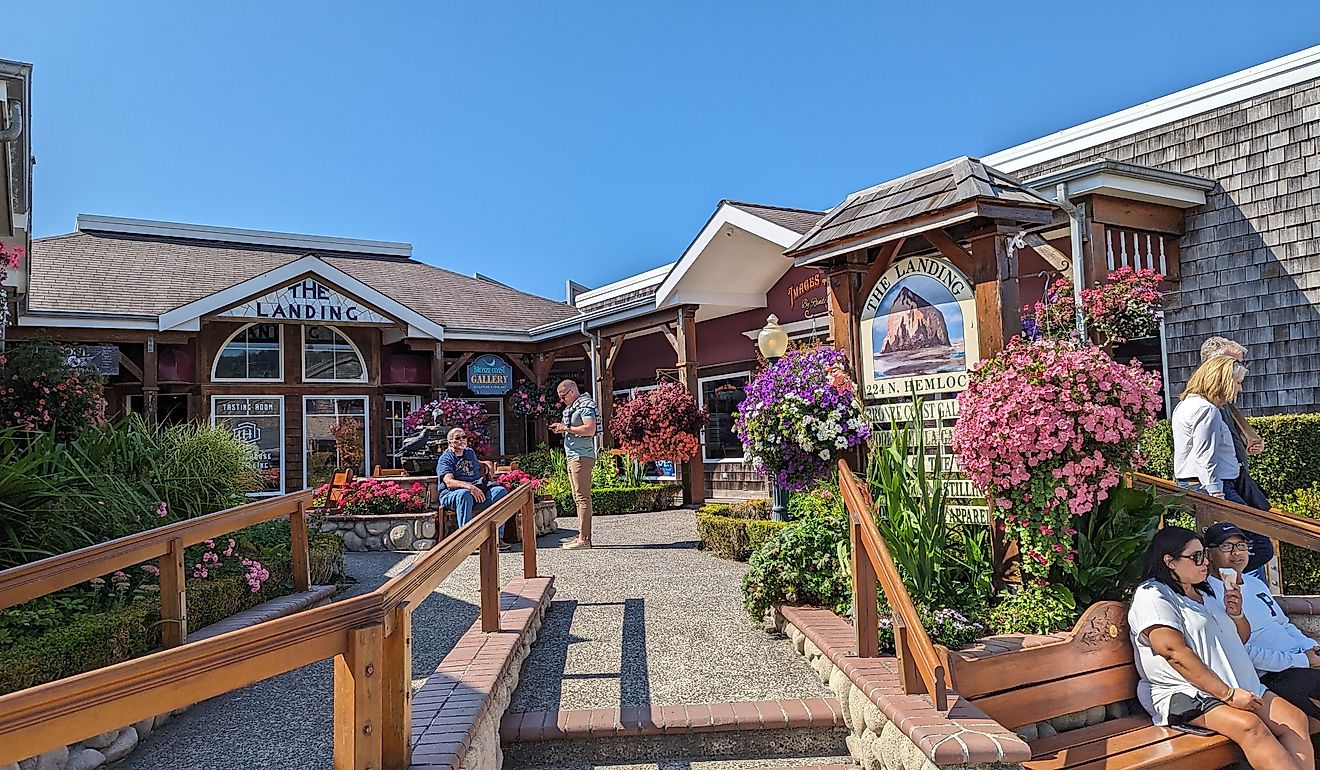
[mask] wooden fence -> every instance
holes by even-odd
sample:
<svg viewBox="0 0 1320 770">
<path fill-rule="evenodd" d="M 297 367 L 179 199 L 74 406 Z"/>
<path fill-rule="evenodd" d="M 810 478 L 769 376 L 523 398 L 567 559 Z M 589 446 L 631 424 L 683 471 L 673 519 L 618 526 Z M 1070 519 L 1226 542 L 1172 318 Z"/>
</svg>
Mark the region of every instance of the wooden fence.
<svg viewBox="0 0 1320 770">
<path fill-rule="evenodd" d="M 411 612 L 476 549 L 480 549 L 480 616 L 483 631 L 499 631 L 498 527 L 519 514 L 522 533 L 535 533 L 533 492 L 524 485 L 476 516 L 471 523 L 420 556 L 410 567 L 372 592 L 186 645 L 186 603 L 182 549 L 256 523 L 289 517 L 293 539 L 295 587 L 309 583 L 305 510 L 313 493 L 305 491 L 245 505 L 0 572 L 0 609 L 156 558 L 160 566 L 166 648 L 148 655 L 0 697 L 0 766 L 155 715 L 177 709 L 322 660 L 334 659 L 334 769 L 339 770 L 395 770 L 409 767 L 411 728 Z M 528 578 L 537 576 L 535 536 L 523 537 L 523 574 Z"/>
</svg>

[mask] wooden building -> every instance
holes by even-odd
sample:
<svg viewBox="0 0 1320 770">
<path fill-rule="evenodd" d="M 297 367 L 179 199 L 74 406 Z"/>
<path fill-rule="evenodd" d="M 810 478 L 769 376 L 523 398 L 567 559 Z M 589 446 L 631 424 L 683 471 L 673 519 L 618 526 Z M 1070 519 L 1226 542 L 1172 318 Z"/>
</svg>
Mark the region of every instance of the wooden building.
<svg viewBox="0 0 1320 770">
<path fill-rule="evenodd" d="M 10 253 L 17 249 L 26 254 L 30 247 L 30 206 L 32 187 L 31 171 L 32 161 L 30 134 L 30 97 L 31 65 L 14 61 L 0 60 L 0 250 Z M 0 264 L 0 349 L 3 349 L 6 319 L 14 315 L 13 299 L 23 290 L 25 276 L 23 270 L 7 270 L 5 264 Z"/>
</svg>

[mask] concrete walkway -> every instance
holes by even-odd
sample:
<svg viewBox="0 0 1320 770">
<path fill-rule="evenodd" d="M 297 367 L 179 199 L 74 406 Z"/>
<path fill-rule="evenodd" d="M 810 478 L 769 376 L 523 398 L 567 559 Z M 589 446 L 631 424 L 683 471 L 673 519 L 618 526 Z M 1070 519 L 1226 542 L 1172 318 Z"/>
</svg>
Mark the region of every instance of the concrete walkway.
<svg viewBox="0 0 1320 770">
<path fill-rule="evenodd" d="M 589 551 L 558 551 L 557 545 L 572 534 L 573 519 L 560 519 L 561 533 L 539 539 L 541 573 L 556 575 L 556 597 L 524 668 L 510 711 L 759 700 L 827 695 L 816 676 L 784 640 L 768 637 L 741 609 L 740 580 L 747 566 L 698 552 L 692 511 L 600 517 L 593 528 L 597 547 Z M 258 766 L 265 770 L 302 770 L 331 767 L 332 666 L 322 662 L 199 704 L 152 735 L 116 767 L 125 770 L 240 770 Z M 414 612 L 414 676 L 428 675 L 478 615 L 478 561 L 471 557 Z M 347 556 L 348 572 L 359 581 L 343 597 L 371 590 L 413 558 L 407 554 L 365 553 Z M 521 575 L 521 555 L 513 551 L 500 557 L 505 580 Z"/>
</svg>

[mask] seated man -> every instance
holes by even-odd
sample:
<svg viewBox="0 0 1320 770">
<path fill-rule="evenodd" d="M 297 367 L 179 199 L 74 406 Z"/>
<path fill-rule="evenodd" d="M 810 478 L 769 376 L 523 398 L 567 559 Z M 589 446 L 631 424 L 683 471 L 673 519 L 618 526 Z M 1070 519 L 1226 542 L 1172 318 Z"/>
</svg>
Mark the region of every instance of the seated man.
<svg viewBox="0 0 1320 770">
<path fill-rule="evenodd" d="M 448 434 L 448 447 L 437 462 L 437 476 L 444 489 L 439 498 L 439 507 L 455 511 L 458 524 L 461 528 L 471 521 L 475 511 L 495 502 L 507 494 L 508 490 L 502 486 L 488 483 L 482 476 L 480 463 L 474 450 L 469 447 L 469 437 L 463 428 L 454 428 Z M 503 541 L 503 524 L 499 529 L 499 550 L 506 550 L 508 546 Z"/>
</svg>

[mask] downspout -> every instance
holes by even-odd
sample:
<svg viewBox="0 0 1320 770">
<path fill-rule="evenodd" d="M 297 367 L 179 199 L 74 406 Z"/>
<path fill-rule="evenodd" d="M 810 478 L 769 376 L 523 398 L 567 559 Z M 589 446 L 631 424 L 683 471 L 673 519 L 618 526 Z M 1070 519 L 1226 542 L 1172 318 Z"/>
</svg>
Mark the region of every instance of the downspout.
<svg viewBox="0 0 1320 770">
<path fill-rule="evenodd" d="M 21 103 L 17 101 L 10 101 L 8 105 L 8 121 L 4 128 L 0 130 L 0 142 L 8 142 L 17 139 L 22 133 L 23 127 Z"/>
<path fill-rule="evenodd" d="M 1069 215 L 1072 259 L 1072 277 L 1075 313 L 1075 326 L 1081 338 L 1085 338 L 1087 333 L 1081 296 L 1085 275 L 1083 268 L 1083 233 L 1084 223 L 1082 210 L 1067 199 L 1067 183 L 1059 183 L 1056 187 L 1055 203 L 1061 207 Z"/>
</svg>

